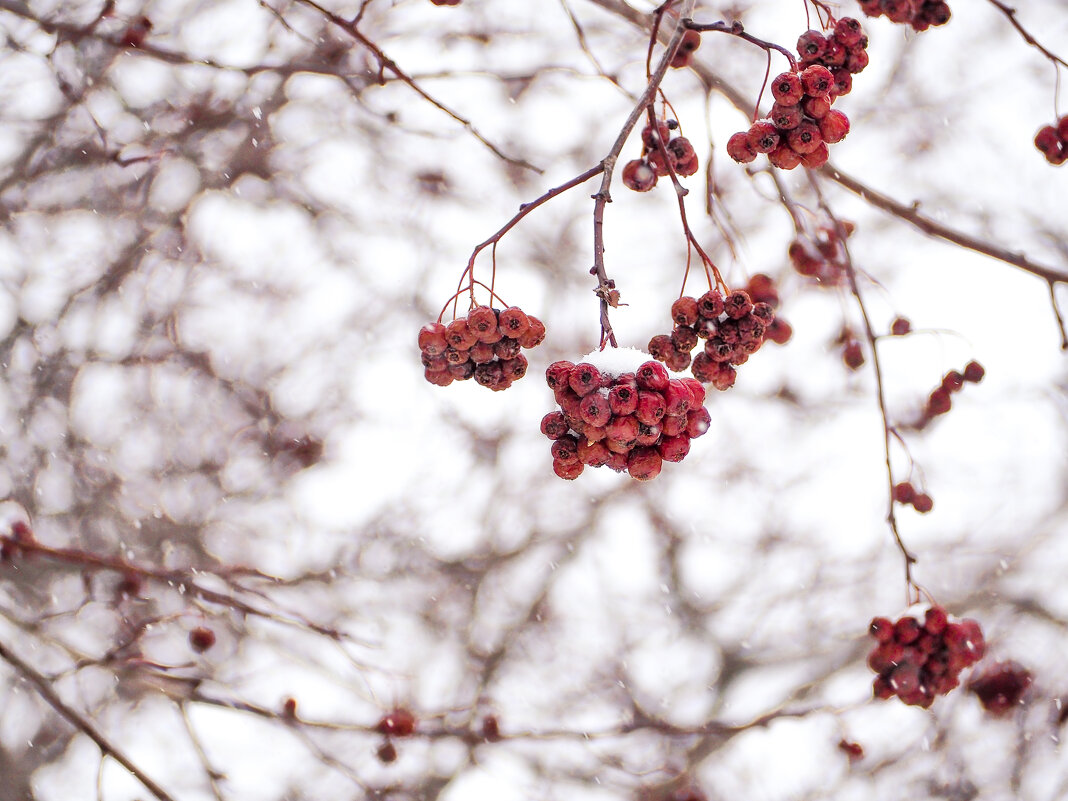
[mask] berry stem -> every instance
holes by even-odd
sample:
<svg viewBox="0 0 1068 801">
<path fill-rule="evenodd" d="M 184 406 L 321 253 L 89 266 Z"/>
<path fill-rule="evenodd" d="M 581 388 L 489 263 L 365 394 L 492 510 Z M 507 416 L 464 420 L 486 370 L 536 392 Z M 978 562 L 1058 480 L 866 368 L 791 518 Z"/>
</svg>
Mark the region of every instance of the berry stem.
<svg viewBox="0 0 1068 801">
<path fill-rule="evenodd" d="M 887 480 L 887 521 L 896 544 L 904 559 L 907 602 L 911 603 L 914 596 L 918 598 L 920 589 L 912 577 L 912 566 L 917 560 L 905 544 L 900 534 L 896 520 L 894 496 L 894 479 L 891 456 L 892 427 L 889 422 L 882 369 L 878 348 L 878 341 L 857 280 L 856 270 L 849 251 L 847 231 L 841 221 L 836 217 L 823 196 L 815 170 L 805 170 L 818 200 L 819 206 L 835 226 L 844 256 L 843 262 L 846 269 L 850 290 L 856 301 L 863 323 L 865 335 L 870 347 L 871 359 L 876 382 L 876 395 L 883 427 L 884 452 Z"/>
<path fill-rule="evenodd" d="M 680 21 L 670 38 L 660 62 L 648 81 L 645 89 L 629 115 L 612 146 L 598 168 L 602 173 L 602 181 L 598 190 L 592 197 L 594 201 L 593 224 L 594 250 L 594 265 L 591 271 L 598 279 L 598 286 L 595 292 L 600 300 L 601 348 L 608 344 L 616 347 L 617 343 L 609 318 L 609 294 L 614 284 L 610 283 L 604 264 L 604 248 L 603 223 L 605 206 L 611 201 L 610 184 L 616 163 L 626 141 L 641 115 L 649 109 L 686 30 L 686 26 Z M 684 0 L 679 14 L 684 17 L 691 14 L 696 0 Z M 657 37 L 655 31 L 650 41 Z M 672 0 L 661 7 L 666 8 Z"/>
<path fill-rule="evenodd" d="M 686 28 L 700 32 L 721 32 L 736 36 L 761 48 L 770 55 L 770 50 L 776 50 L 785 56 L 790 64 L 791 71 L 797 72 L 797 63 L 792 53 L 784 47 L 758 38 L 746 33 L 741 22 L 737 21 L 730 23 L 719 21 L 711 23 L 697 23 L 690 19 L 684 19 L 683 24 Z"/>
</svg>

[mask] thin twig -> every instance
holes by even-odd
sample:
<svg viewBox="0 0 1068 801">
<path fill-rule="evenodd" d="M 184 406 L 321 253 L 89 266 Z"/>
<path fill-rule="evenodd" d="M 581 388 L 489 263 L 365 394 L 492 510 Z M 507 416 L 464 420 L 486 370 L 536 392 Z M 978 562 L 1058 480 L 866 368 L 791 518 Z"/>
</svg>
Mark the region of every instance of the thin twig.
<svg viewBox="0 0 1068 801">
<path fill-rule="evenodd" d="M 34 685 L 38 692 L 51 707 L 72 725 L 92 740 L 97 746 L 105 757 L 110 757 L 120 764 L 160 801 L 176 801 L 173 797 L 148 776 L 115 745 L 87 718 L 64 702 L 53 687 L 49 679 L 22 659 L 4 644 L 0 641 L 0 657 L 7 662 L 25 679 Z"/>
</svg>

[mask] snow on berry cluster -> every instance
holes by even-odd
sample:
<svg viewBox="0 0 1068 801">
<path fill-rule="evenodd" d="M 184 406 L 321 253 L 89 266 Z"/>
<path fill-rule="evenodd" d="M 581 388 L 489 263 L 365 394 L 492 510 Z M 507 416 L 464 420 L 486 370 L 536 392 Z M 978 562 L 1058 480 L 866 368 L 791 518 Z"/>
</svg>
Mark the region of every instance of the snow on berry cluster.
<svg viewBox="0 0 1068 801">
<path fill-rule="evenodd" d="M 495 391 L 504 390 L 526 374 L 528 363 L 521 350 L 535 347 L 543 341 L 546 327 L 539 319 L 513 306 L 499 311 L 487 306 L 479 306 L 472 309 L 466 317 L 458 317 L 447 325 L 437 322 L 425 325 L 419 330 L 418 339 L 426 381 L 442 387 L 473 377 L 477 383 Z"/>
<path fill-rule="evenodd" d="M 750 163 L 760 154 L 767 154 L 771 165 L 783 169 L 792 169 L 800 165 L 810 168 L 821 167 L 828 159 L 827 145 L 841 141 L 849 132 L 849 121 L 845 114 L 831 108 L 837 98 L 850 92 L 852 87 L 852 75 L 861 72 L 868 64 L 867 39 L 858 21 L 853 18 L 841 18 L 829 36 L 813 29 L 802 34 L 797 43 L 800 60 L 797 71 L 783 72 L 772 81 L 771 90 L 775 102 L 767 118 L 754 121 L 747 131 L 735 133 L 727 142 L 727 153 L 739 163 Z"/>
<path fill-rule="evenodd" d="M 678 126 L 675 121 L 658 120 L 655 133 L 652 125 L 647 124 L 642 132 L 643 149 L 641 158 L 630 161 L 623 167 L 622 180 L 625 186 L 634 191 L 641 192 L 649 191 L 656 185 L 658 178 L 669 175 L 668 163 L 677 175 L 690 176 L 698 172 L 699 162 L 695 151 L 689 140 L 682 136 L 671 137 L 671 131 Z M 662 142 L 667 155 L 666 160 L 658 142 Z"/>
<path fill-rule="evenodd" d="M 703 435 L 708 429 L 711 417 L 704 407 L 705 389 L 693 378 L 672 379 L 663 365 L 651 360 L 640 364 L 633 372 L 603 370 L 589 362 L 557 361 L 546 369 L 546 380 L 560 408 L 546 415 L 541 422 L 541 431 L 552 441 L 553 470 L 559 477 L 570 480 L 577 478 L 585 468 L 606 466 L 618 472 L 626 471 L 637 480 L 651 480 L 660 473 L 664 462 L 681 462 L 689 452 L 691 439 Z M 640 355 L 637 350 L 620 349 L 611 355 L 627 358 Z"/>
<path fill-rule="evenodd" d="M 869 17 L 885 16 L 892 22 L 910 25 L 916 32 L 922 32 L 933 26 L 945 25 L 951 17 L 950 7 L 942 0 L 858 0 L 861 10 Z"/>
<path fill-rule="evenodd" d="M 895 622 L 883 617 L 872 619 L 869 632 L 877 643 L 867 660 L 869 667 L 878 674 L 873 683 L 874 696 L 884 700 L 896 695 L 906 704 L 929 708 L 936 696 L 946 694 L 959 685 L 959 672 L 979 661 L 985 653 L 985 642 L 979 624 L 972 619 L 954 620 L 939 605 L 926 608 L 922 621 L 909 612 Z"/>
<path fill-rule="evenodd" d="M 1060 118 L 1055 126 L 1048 125 L 1042 128 L 1036 135 L 1034 141 L 1036 148 L 1043 153 L 1048 162 L 1058 166 L 1068 161 L 1068 115 Z"/>
<path fill-rule="evenodd" d="M 791 330 L 788 324 L 777 320 L 773 305 L 765 299 L 755 303 L 746 290 L 735 290 L 724 297 L 719 290 L 711 290 L 698 298 L 684 296 L 672 303 L 671 316 L 675 324 L 672 333 L 656 335 L 648 343 L 649 354 L 677 372 L 689 366 L 695 379 L 703 383 L 710 383 L 718 390 L 728 390 L 736 380 L 736 367 L 744 363 L 769 339 L 781 344 L 789 338 Z M 691 353 L 701 339 L 705 340 L 704 349 L 691 359 Z M 758 280 L 767 279 L 762 274 Z"/>
</svg>

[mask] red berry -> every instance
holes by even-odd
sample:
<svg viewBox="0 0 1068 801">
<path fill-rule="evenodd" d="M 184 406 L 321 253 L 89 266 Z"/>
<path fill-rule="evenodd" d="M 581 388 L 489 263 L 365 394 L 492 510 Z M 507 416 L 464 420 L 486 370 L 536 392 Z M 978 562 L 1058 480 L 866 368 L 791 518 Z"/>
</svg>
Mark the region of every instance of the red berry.
<svg viewBox="0 0 1068 801">
<path fill-rule="evenodd" d="M 769 118 L 776 127 L 781 131 L 787 131 L 798 127 L 803 122 L 803 115 L 800 106 L 796 105 L 782 105 L 776 102 L 769 113 Z"/>
<path fill-rule="evenodd" d="M 550 389 L 564 388 L 569 386 L 570 375 L 575 366 L 574 364 L 568 361 L 561 360 L 550 364 L 546 371 L 546 381 Z"/>
<path fill-rule="evenodd" d="M 959 391 L 963 386 L 964 381 L 963 376 L 959 371 L 951 370 L 944 376 L 941 384 L 941 388 L 950 393 Z"/>
<path fill-rule="evenodd" d="M 922 629 L 919 623 L 915 618 L 909 617 L 903 617 L 894 624 L 894 637 L 895 641 L 903 645 L 908 645 L 915 641 L 920 636 Z"/>
<path fill-rule="evenodd" d="M 996 662 L 968 681 L 967 690 L 976 695 L 985 710 L 996 716 L 1004 717 L 1024 703 L 1028 691 L 1033 681 L 1031 673 L 1017 662 Z"/>
<path fill-rule="evenodd" d="M 204 627 L 197 627 L 190 632 L 189 637 L 189 642 L 192 649 L 198 653 L 202 653 L 211 648 L 216 643 L 216 635 L 211 629 Z"/>
<path fill-rule="evenodd" d="M 478 337 L 468 326 L 467 318 L 458 318 L 446 326 L 446 339 L 449 346 L 458 350 L 466 350 L 470 348 L 478 341 Z"/>
<path fill-rule="evenodd" d="M 656 477 L 661 472 L 663 459 L 660 454 L 654 447 L 635 447 L 627 458 L 627 469 L 632 478 L 643 481 L 650 480 Z"/>
<path fill-rule="evenodd" d="M 375 728 L 378 732 L 388 736 L 405 737 L 413 734 L 416 726 L 415 716 L 408 709 L 397 708 L 380 719 Z"/>
<path fill-rule="evenodd" d="M 898 503 L 903 504 L 911 504 L 916 494 L 915 490 L 912 484 L 908 482 L 903 482 L 895 485 L 893 489 L 893 500 Z"/>
<path fill-rule="evenodd" d="M 657 120 L 655 130 L 653 126 L 647 123 L 642 130 L 641 135 L 644 151 L 658 150 L 660 141 L 666 146 L 670 138 L 671 130 L 666 120 Z M 656 135 L 660 136 L 658 140 Z"/>
<path fill-rule="evenodd" d="M 641 390 L 638 394 L 638 404 L 635 414 L 637 421 L 648 426 L 658 425 L 665 415 L 666 407 L 663 396 L 658 392 Z"/>
<path fill-rule="evenodd" d="M 823 166 L 827 161 L 829 157 L 828 151 L 826 143 L 821 143 L 818 147 L 810 153 L 801 155 L 801 164 L 805 167 L 811 169 L 816 169 Z"/>
<path fill-rule="evenodd" d="M 737 162 L 742 163 L 750 163 L 757 157 L 758 153 L 749 143 L 748 132 L 739 132 L 732 135 L 728 140 L 726 147 L 727 152 L 730 157 Z"/>
<path fill-rule="evenodd" d="M 574 366 L 570 373 L 569 380 L 569 387 L 581 397 L 599 388 L 601 379 L 601 375 L 597 368 L 593 365 L 588 363 L 581 363 Z"/>
<path fill-rule="evenodd" d="M 819 120 L 819 130 L 823 141 L 829 144 L 833 144 L 842 140 L 849 133 L 850 125 L 848 118 L 845 114 L 837 110 L 831 109 Z"/>
<path fill-rule="evenodd" d="M 971 361 L 964 367 L 963 376 L 964 381 L 972 383 L 979 383 L 985 375 L 985 370 L 979 362 L 975 361 Z"/>
<path fill-rule="evenodd" d="M 551 440 L 557 440 L 564 436 L 568 433 L 569 427 L 562 412 L 558 411 L 547 413 L 542 419 L 540 429 L 543 434 Z"/>
<path fill-rule="evenodd" d="M 494 333 L 499 334 L 497 314 L 492 308 L 485 306 L 479 306 L 470 311 L 467 318 L 467 326 L 476 336 L 479 341 L 488 342 L 497 341 L 486 337 Z"/>
<path fill-rule="evenodd" d="M 865 360 L 863 350 L 859 342 L 855 340 L 851 340 L 846 343 L 843 350 L 842 357 L 845 364 L 850 370 L 856 371 L 864 364 Z"/>
<path fill-rule="evenodd" d="M 657 171 L 644 159 L 635 159 L 625 164 L 622 173 L 622 180 L 625 187 L 637 192 L 647 192 L 654 188 L 658 179 Z"/>
<path fill-rule="evenodd" d="M 926 412 L 927 416 L 936 416 L 948 413 L 951 408 L 951 401 L 950 394 L 946 389 L 939 387 L 930 393 L 927 403 Z"/>
<path fill-rule="evenodd" d="M 809 30 L 802 34 L 797 41 L 797 51 L 804 58 L 818 59 L 826 50 L 828 42 L 826 37 L 820 31 L 814 30 Z"/>
<path fill-rule="evenodd" d="M 821 65 L 813 65 L 806 68 L 800 75 L 805 94 L 811 97 L 819 97 L 827 94 L 834 84 L 834 77 L 828 69 Z"/>
<path fill-rule="evenodd" d="M 584 467 L 583 463 L 577 460 L 570 462 L 564 462 L 554 459 L 552 466 L 555 473 L 558 477 L 567 480 L 573 480 L 583 473 Z"/>
<path fill-rule="evenodd" d="M 670 378 L 668 372 L 663 365 L 655 361 L 647 361 L 641 365 L 635 374 L 637 385 L 640 389 L 661 392 L 667 388 Z"/>
<path fill-rule="evenodd" d="M 675 462 L 681 462 L 689 452 L 690 448 L 690 437 L 685 434 L 681 434 L 674 436 L 666 436 L 661 439 L 657 446 L 659 453 L 664 461 Z"/>
<path fill-rule="evenodd" d="M 787 140 L 791 149 L 799 155 L 804 155 L 816 150 L 823 141 L 821 134 L 821 128 L 812 122 L 805 122 L 788 133 Z"/>
<path fill-rule="evenodd" d="M 440 323 L 430 323 L 421 328 L 418 335 L 418 344 L 421 350 L 431 355 L 443 354 L 448 344 L 445 337 L 446 331 L 446 327 Z"/>
<path fill-rule="evenodd" d="M 688 66 L 692 59 L 692 55 L 699 47 L 701 43 L 701 36 L 698 31 L 690 30 L 686 30 L 676 52 L 670 64 L 671 68 L 682 68 Z"/>
<path fill-rule="evenodd" d="M 603 427 L 608 423 L 612 413 L 609 404 L 608 392 L 602 389 L 584 396 L 580 405 L 580 412 L 583 422 L 595 427 Z"/>
<path fill-rule="evenodd" d="M 698 305 L 695 298 L 687 296 L 683 296 L 678 299 L 672 304 L 671 311 L 672 320 L 678 325 L 692 326 L 697 322 L 698 316 Z"/>
<path fill-rule="evenodd" d="M 483 720 L 481 730 L 481 735 L 484 740 L 488 742 L 498 742 L 501 738 L 498 718 L 493 715 L 487 715 Z"/>
<path fill-rule="evenodd" d="M 824 95 L 815 97 L 807 97 L 801 104 L 803 112 L 818 121 L 828 114 L 831 108 L 832 100 L 829 95 Z"/>
<path fill-rule="evenodd" d="M 1067 115 L 1060 118 L 1056 127 L 1059 137 L 1063 140 L 1068 141 L 1068 115 Z"/>
<path fill-rule="evenodd" d="M 845 47 L 849 48 L 859 43 L 865 35 L 860 23 L 857 19 L 850 17 L 843 17 L 838 20 L 835 26 L 834 33 L 834 38 Z"/>
<path fill-rule="evenodd" d="M 880 643 L 888 643 L 894 638 L 894 624 L 888 619 L 884 617 L 876 617 L 871 622 L 868 633 Z"/>
<path fill-rule="evenodd" d="M 546 334 L 546 328 L 543 322 L 533 315 L 527 315 L 528 323 L 528 328 L 526 332 L 518 338 L 520 343 L 521 347 L 527 349 L 536 347 L 543 342 Z"/>
<path fill-rule="evenodd" d="M 691 143 L 684 137 L 679 136 L 674 138 L 667 143 L 667 148 L 672 167 L 679 176 L 693 176 L 699 169 L 699 161 L 696 153 Z"/>
<path fill-rule="evenodd" d="M 377 758 L 382 762 L 388 764 L 396 761 L 398 754 L 395 746 L 390 740 L 380 745 L 376 752 Z M 430 0 L 437 5 L 453 5 L 458 4 L 459 0 L 453 3 L 449 3 L 442 0 Z"/>
<path fill-rule="evenodd" d="M 911 325 L 909 320 L 903 317 L 899 317 L 894 319 L 891 325 L 891 334 L 897 336 L 902 336 L 908 334 L 911 330 Z"/>
<path fill-rule="evenodd" d="M 757 153 L 769 153 L 779 144 L 780 136 L 774 124 L 768 120 L 758 120 L 751 125 L 746 135 L 749 146 Z"/>
<path fill-rule="evenodd" d="M 917 493 L 912 502 L 913 507 L 920 513 L 925 514 L 929 512 L 933 509 L 933 500 L 927 493 Z"/>
<path fill-rule="evenodd" d="M 925 616 L 924 630 L 930 634 L 935 635 L 941 635 L 945 630 L 948 623 L 948 615 L 943 607 L 937 606 L 932 606 L 926 611 Z"/>
<path fill-rule="evenodd" d="M 784 72 L 776 77 L 771 84 L 771 91 L 775 101 L 785 106 L 792 106 L 800 102 L 805 93 L 800 77 L 795 72 Z"/>
<path fill-rule="evenodd" d="M 838 748 L 846 754 L 850 762 L 854 762 L 863 759 L 864 755 L 863 747 L 857 743 L 847 741 L 842 738 L 838 744 Z"/>
<path fill-rule="evenodd" d="M 529 318 L 520 308 L 512 306 L 501 311 L 498 317 L 498 325 L 502 334 L 507 337 L 518 339 L 527 332 L 530 326 Z"/>
</svg>

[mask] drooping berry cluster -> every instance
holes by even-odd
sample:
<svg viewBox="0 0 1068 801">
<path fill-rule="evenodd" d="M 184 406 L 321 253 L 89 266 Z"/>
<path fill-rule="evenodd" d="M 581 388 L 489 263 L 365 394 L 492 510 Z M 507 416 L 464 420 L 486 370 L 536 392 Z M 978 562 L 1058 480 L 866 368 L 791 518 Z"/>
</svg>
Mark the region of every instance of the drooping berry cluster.
<svg viewBox="0 0 1068 801">
<path fill-rule="evenodd" d="M 1028 692 L 1033 682 L 1033 677 L 1030 671 L 1015 661 L 993 663 L 972 677 L 967 686 L 967 690 L 976 695 L 984 709 L 993 716 L 1004 717 L 1025 703 Z"/>
<path fill-rule="evenodd" d="M 921 418 L 916 424 L 916 428 L 922 429 L 936 417 L 948 413 L 952 407 L 951 395 L 960 391 L 965 383 L 979 383 L 985 375 L 985 369 L 977 361 L 971 361 L 965 367 L 963 373 L 955 370 L 949 371 L 943 378 L 940 386 L 933 390 L 928 397 Z"/>
<path fill-rule="evenodd" d="M 858 0 L 861 9 L 869 17 L 885 16 L 892 22 L 910 25 L 915 31 L 922 32 L 933 26 L 945 25 L 951 17 L 950 7 L 942 0 Z"/>
<path fill-rule="evenodd" d="M 1048 162 L 1058 166 L 1068 161 L 1068 116 L 1063 116 L 1054 127 L 1049 125 L 1042 128 L 1036 135 L 1034 141 L 1036 148 L 1043 153 Z"/>
<path fill-rule="evenodd" d="M 426 381 L 439 386 L 447 386 L 453 382 L 474 378 L 477 383 L 495 391 L 503 390 L 525 375 L 529 363 L 520 350 L 535 347 L 543 341 L 546 327 L 539 319 L 513 306 L 499 311 L 485 305 L 472 308 L 467 317 L 458 317 L 447 325 L 438 322 L 425 325 L 419 331 L 418 339 Z"/>
<path fill-rule="evenodd" d="M 829 286 L 837 286 L 842 283 L 847 275 L 847 263 L 845 247 L 836 226 L 825 225 L 818 228 L 814 235 L 800 234 L 792 241 L 788 249 L 789 260 L 795 271 L 804 276 L 814 278 L 822 284 Z M 856 228 L 852 223 L 846 221 L 841 224 L 848 238 Z"/>
<path fill-rule="evenodd" d="M 634 372 L 608 373 L 587 362 L 557 361 L 546 369 L 546 380 L 561 408 L 544 416 L 540 430 L 552 441 L 553 470 L 559 477 L 570 480 L 577 478 L 585 468 L 606 466 L 618 472 L 627 471 L 635 480 L 651 480 L 660 473 L 664 462 L 681 462 L 689 452 L 691 439 L 703 435 L 708 429 L 711 417 L 704 407 L 705 389 L 693 378 L 671 379 L 664 366 L 655 361 L 646 361 Z"/>
<path fill-rule="evenodd" d="M 694 377 L 702 383 L 710 383 L 718 390 L 728 390 L 736 380 L 736 367 L 742 364 L 770 338 L 781 344 L 789 338 L 792 329 L 785 323 L 776 324 L 776 315 L 772 304 L 765 299 L 755 303 L 747 290 L 736 290 L 724 297 L 719 290 L 711 290 L 700 297 L 682 296 L 671 305 L 671 316 L 675 324 L 672 333 L 656 335 L 649 341 L 648 352 L 676 372 L 689 366 Z M 691 353 L 701 339 L 705 340 L 704 349 L 691 359 Z"/>
<path fill-rule="evenodd" d="M 810 168 L 821 167 L 828 159 L 827 145 L 841 141 L 849 132 L 849 121 L 845 114 L 831 108 L 837 98 L 850 92 L 852 87 L 852 75 L 861 72 L 868 64 L 867 39 L 858 21 L 853 18 L 841 18 L 829 36 L 813 29 L 802 34 L 797 43 L 800 60 L 797 71 L 783 72 L 772 81 L 771 90 L 775 102 L 767 118 L 755 121 L 747 131 L 735 133 L 727 142 L 727 153 L 739 163 L 750 163 L 761 153 L 767 154 L 771 165 L 784 169 L 792 169 L 800 165 Z"/>
<path fill-rule="evenodd" d="M 895 622 L 883 617 L 872 619 L 869 632 L 878 644 L 869 655 L 867 662 L 870 668 L 878 674 L 872 684 L 875 698 L 886 699 L 896 695 L 906 704 L 928 708 L 937 695 L 944 695 L 959 685 L 959 672 L 979 661 L 985 653 L 985 642 L 979 624 L 972 619 L 952 620 L 941 606 L 931 606 L 926 610 L 923 622 L 908 613 Z"/>
<path fill-rule="evenodd" d="M 671 136 L 671 131 L 678 127 L 675 121 L 657 120 L 655 133 L 652 125 L 647 124 L 642 132 L 643 149 L 641 158 L 630 161 L 623 167 L 622 180 L 627 188 L 640 192 L 650 191 L 656 184 L 659 177 L 667 176 L 670 171 L 667 164 L 677 175 L 690 176 L 699 170 L 699 159 L 690 141 L 684 136 Z M 667 156 L 666 160 L 660 148 L 661 141 Z"/>
</svg>

